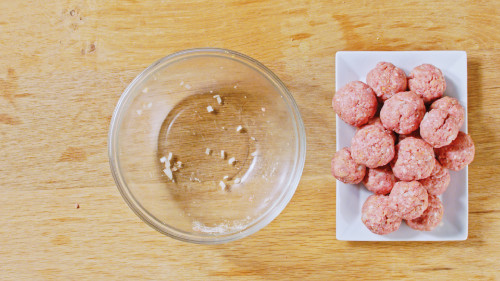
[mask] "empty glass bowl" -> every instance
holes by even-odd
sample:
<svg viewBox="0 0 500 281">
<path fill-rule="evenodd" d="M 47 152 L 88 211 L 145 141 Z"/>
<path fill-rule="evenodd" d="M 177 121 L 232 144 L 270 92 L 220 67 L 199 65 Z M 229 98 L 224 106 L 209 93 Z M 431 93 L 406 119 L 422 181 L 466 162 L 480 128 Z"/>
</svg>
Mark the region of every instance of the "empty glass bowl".
<svg viewBox="0 0 500 281">
<path fill-rule="evenodd" d="M 132 210 L 147 223 L 160 232 L 177 239 L 190 242 L 207 244 L 228 242 L 250 235 L 271 222 L 285 207 L 293 195 L 298 184 L 304 166 L 306 146 L 304 126 L 294 99 L 280 80 L 268 69 L 257 61 L 239 53 L 227 50 L 203 48 L 181 51 L 168 56 L 154 63 L 137 76 L 123 93 L 114 111 L 109 134 L 109 154 L 112 173 L 123 197 Z"/>
</svg>

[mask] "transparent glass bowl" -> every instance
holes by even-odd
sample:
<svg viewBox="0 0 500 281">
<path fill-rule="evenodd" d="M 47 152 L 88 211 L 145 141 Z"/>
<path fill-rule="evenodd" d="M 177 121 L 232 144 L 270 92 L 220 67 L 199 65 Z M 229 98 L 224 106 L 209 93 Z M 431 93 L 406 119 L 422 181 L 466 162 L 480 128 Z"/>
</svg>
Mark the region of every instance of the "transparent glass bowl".
<svg viewBox="0 0 500 281">
<path fill-rule="evenodd" d="M 160 232 L 177 239 L 190 242 L 209 244 L 229 242 L 252 234 L 271 222 L 285 207 L 295 192 L 304 166 L 306 146 L 304 126 L 294 99 L 280 80 L 266 67 L 252 58 L 229 50 L 203 48 L 177 52 L 154 63 L 137 76 L 125 90 L 116 107 L 111 121 L 108 146 L 111 169 L 118 188 L 128 205 L 141 219 Z"/>
</svg>

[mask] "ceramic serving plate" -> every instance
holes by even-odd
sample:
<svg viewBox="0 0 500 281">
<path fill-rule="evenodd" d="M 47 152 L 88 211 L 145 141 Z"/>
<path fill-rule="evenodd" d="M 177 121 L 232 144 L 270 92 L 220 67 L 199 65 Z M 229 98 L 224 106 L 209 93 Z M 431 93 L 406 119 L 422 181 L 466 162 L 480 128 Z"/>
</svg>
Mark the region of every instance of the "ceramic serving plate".
<svg viewBox="0 0 500 281">
<path fill-rule="evenodd" d="M 356 185 L 346 184 L 339 181 L 336 182 L 336 236 L 337 240 L 358 241 L 437 241 L 466 240 L 468 233 L 468 167 L 458 172 L 450 171 L 451 177 L 450 185 L 444 194 L 440 196 L 444 206 L 444 216 L 441 224 L 432 231 L 428 232 L 417 231 L 410 228 L 403 222 L 399 230 L 387 235 L 378 235 L 370 232 L 361 221 L 361 209 L 364 202 L 372 193 L 361 184 Z M 465 51 L 341 51 L 336 53 L 336 91 L 352 80 L 358 80 L 366 82 L 366 75 L 380 61 L 390 62 L 405 71 L 408 75 L 413 68 L 424 63 L 430 63 L 441 69 L 448 85 L 444 95 L 458 99 L 466 111 L 464 124 L 461 130 L 467 133 L 467 57 Z M 355 128 L 336 117 L 336 146 L 337 150 L 348 147 L 355 132 Z"/>
</svg>

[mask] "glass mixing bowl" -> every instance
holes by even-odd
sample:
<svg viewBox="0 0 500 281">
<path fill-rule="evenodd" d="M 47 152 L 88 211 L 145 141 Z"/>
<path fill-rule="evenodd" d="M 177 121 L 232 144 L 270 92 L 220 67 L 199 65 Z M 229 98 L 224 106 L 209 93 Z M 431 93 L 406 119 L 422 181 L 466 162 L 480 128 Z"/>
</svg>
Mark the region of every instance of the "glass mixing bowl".
<svg viewBox="0 0 500 281">
<path fill-rule="evenodd" d="M 221 49 L 202 48 L 177 52 L 154 63 L 137 76 L 125 90 L 117 104 L 111 121 L 108 146 L 111 170 L 119 190 L 130 208 L 143 220 L 159 232 L 183 241 L 208 244 L 221 243 L 236 240 L 254 233 L 272 221 L 285 207 L 295 192 L 304 166 L 306 146 L 304 126 L 294 99 L 282 82 L 265 66 L 251 58 L 233 51 Z"/>
</svg>

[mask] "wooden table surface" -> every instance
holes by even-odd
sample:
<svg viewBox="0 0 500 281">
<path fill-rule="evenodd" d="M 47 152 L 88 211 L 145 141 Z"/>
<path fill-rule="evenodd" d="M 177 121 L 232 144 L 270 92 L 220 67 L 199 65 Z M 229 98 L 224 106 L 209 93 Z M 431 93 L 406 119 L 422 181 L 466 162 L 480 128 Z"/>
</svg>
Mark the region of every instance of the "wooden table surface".
<svg viewBox="0 0 500 281">
<path fill-rule="evenodd" d="M 494 1 L 380 1 L 189 1 L 97 1 L 93 0 L 17 1 L 2 0 L 0 4 L 0 213 L 0 279 L 7 280 L 92 280 L 103 279 L 206 280 L 343 279 L 425 278 L 454 279 L 500 279 L 500 179 L 498 166 L 500 162 L 500 32 L 500 1 Z M 208 246 L 183 243 L 166 237 L 146 225 L 128 208 L 116 188 L 109 169 L 107 153 L 107 133 L 113 109 L 123 90 L 136 75 L 155 60 L 178 50 L 206 46 L 228 48 L 244 53 L 262 62 L 278 75 L 290 89 L 300 108 L 307 129 L 308 147 L 305 169 L 297 192 L 285 210 L 271 224 L 252 236 L 229 244 Z M 469 131 L 476 143 L 476 157 L 469 171 L 469 239 L 458 242 L 403 242 L 377 243 L 336 241 L 335 236 L 335 180 L 330 174 L 330 160 L 335 150 L 335 116 L 330 106 L 334 88 L 335 53 L 340 50 L 466 50 L 468 55 Z"/>
</svg>

